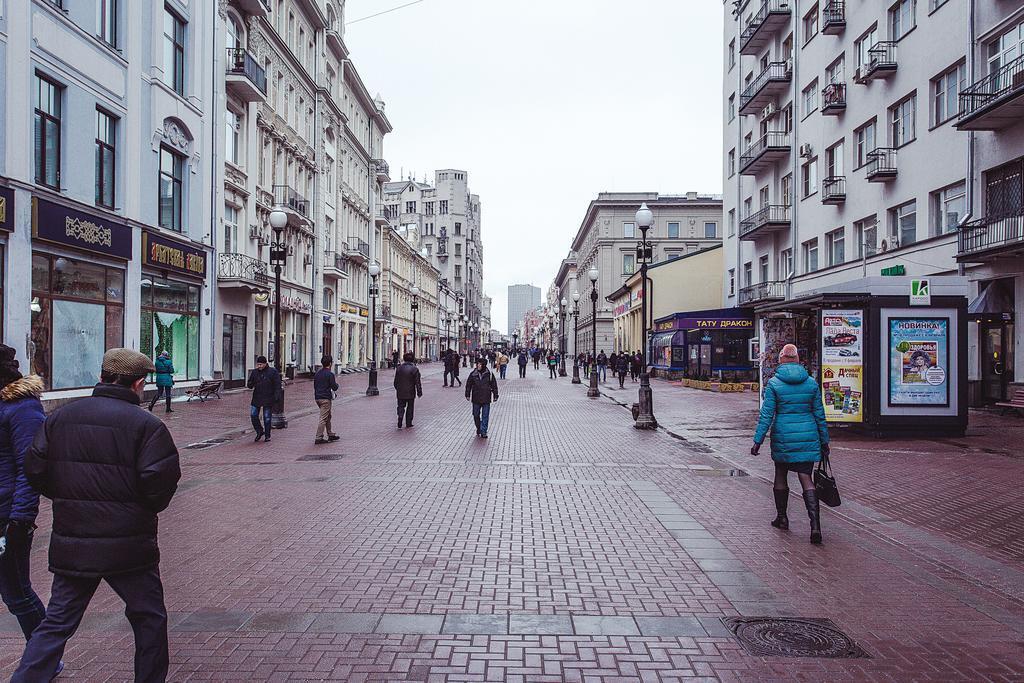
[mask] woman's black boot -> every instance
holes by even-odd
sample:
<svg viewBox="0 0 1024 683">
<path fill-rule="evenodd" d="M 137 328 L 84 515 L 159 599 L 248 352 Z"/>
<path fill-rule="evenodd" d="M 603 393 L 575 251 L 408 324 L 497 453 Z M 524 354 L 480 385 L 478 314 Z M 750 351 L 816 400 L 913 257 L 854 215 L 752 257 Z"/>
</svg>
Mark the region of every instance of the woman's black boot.
<svg viewBox="0 0 1024 683">
<path fill-rule="evenodd" d="M 789 521 L 787 515 L 787 511 L 789 492 L 789 488 L 781 489 L 773 488 L 774 497 L 777 513 L 777 517 L 770 523 L 774 527 L 783 530 L 789 530 Z"/>
<path fill-rule="evenodd" d="M 816 491 L 814 488 L 803 491 L 803 496 L 808 513 L 811 529 L 810 541 L 814 544 L 821 544 L 822 538 L 820 523 L 820 509 Z"/>
</svg>

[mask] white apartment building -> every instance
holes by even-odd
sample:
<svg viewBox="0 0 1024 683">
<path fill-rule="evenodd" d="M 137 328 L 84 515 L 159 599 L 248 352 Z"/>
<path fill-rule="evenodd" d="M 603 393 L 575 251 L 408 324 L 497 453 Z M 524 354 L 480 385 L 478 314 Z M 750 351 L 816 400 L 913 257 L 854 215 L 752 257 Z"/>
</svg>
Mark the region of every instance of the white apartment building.
<svg viewBox="0 0 1024 683">
<path fill-rule="evenodd" d="M 972 49 L 968 27 L 975 24 L 972 7 L 992 4 L 943 0 L 881 0 L 849 6 L 845 0 L 771 0 L 725 3 L 724 155 L 725 165 L 724 197 L 726 262 L 724 296 L 728 305 L 753 307 L 762 319 L 793 314 L 812 369 L 818 367 L 817 316 L 830 296 L 845 293 L 872 297 L 909 289 L 912 278 L 940 278 L 947 295 L 968 295 L 967 280 L 958 277 L 958 230 L 970 216 L 979 217 L 976 158 L 984 143 L 970 153 L 969 135 L 956 130 L 965 91 L 978 67 L 973 52 L 986 53 L 1000 26 L 1010 30 L 1007 17 L 989 17 L 993 32 Z M 978 334 L 973 329 L 968 342 L 972 379 L 977 379 Z M 1014 156 L 989 159 L 992 167 Z M 1014 57 L 1004 51 L 1000 64 Z"/>
<path fill-rule="evenodd" d="M 63 400 L 92 393 L 104 351 L 114 347 L 133 347 L 153 357 L 165 350 L 171 353 L 178 389 L 193 386 L 214 371 L 214 224 L 213 187 L 216 165 L 213 66 L 224 62 L 213 48 L 216 10 L 213 3 L 185 0 L 160 2 L 20 0 L 0 3 L 0 228 L 0 298 L 3 342 L 15 348 L 24 371 L 41 375 L 47 388 L 44 400 Z"/>
<path fill-rule="evenodd" d="M 614 345 L 613 307 L 605 298 L 620 288 L 628 277 L 637 271 L 636 248 L 641 235 L 635 224 L 635 213 L 644 202 L 654 214 L 655 222 L 648 234 L 648 240 L 652 242 L 654 262 L 693 252 L 722 243 L 722 197 L 691 192 L 681 195 L 663 195 L 651 192 L 623 193 L 604 192 L 591 202 L 572 243 L 571 250 L 575 255 L 580 297 L 579 334 L 579 350 L 583 353 L 592 352 L 595 328 L 597 352 L 611 353 Z M 598 269 L 596 329 L 591 295 L 592 287 L 587 274 L 593 264 Z M 552 290 L 548 298 L 550 304 L 560 300 Z"/>
<path fill-rule="evenodd" d="M 414 225 L 443 282 L 462 296 L 462 311 L 472 323 L 479 325 L 482 311 L 483 253 L 481 234 L 481 211 L 480 198 L 468 190 L 468 174 L 463 170 L 446 169 L 436 171 L 433 186 L 410 179 L 387 183 L 384 187 L 383 208 L 386 217 L 397 225 Z"/>
</svg>

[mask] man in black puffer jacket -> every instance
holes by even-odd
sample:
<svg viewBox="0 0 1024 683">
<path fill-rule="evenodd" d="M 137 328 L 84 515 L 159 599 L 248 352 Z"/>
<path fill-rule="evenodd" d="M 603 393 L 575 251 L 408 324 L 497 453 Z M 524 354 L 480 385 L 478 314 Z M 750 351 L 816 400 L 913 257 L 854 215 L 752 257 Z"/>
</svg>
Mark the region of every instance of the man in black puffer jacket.
<svg viewBox="0 0 1024 683">
<path fill-rule="evenodd" d="M 180 478 L 179 458 L 172 437 L 160 419 L 138 407 L 146 375 L 155 370 L 151 359 L 131 349 L 112 349 L 103 356 L 101 380 L 90 397 L 70 403 L 51 414 L 37 434 L 25 462 L 25 475 L 36 490 L 52 500 L 53 522 L 48 561 L 54 576 L 50 602 L 43 623 L 34 631 L 12 680 L 21 683 L 51 680 L 67 641 L 76 630 L 101 579 L 106 581 L 126 604 L 126 613 L 135 634 L 135 681 L 164 682 L 168 669 L 167 617 L 159 571 L 160 555 L 157 540 L 157 515 L 169 505 Z"/>
<path fill-rule="evenodd" d="M 407 427 L 413 427 L 415 399 L 422 397 L 421 374 L 414 362 L 414 354 L 406 353 L 403 358 L 403 364 L 396 369 L 394 380 L 397 399 L 398 429 L 403 428 L 403 419 Z"/>
</svg>

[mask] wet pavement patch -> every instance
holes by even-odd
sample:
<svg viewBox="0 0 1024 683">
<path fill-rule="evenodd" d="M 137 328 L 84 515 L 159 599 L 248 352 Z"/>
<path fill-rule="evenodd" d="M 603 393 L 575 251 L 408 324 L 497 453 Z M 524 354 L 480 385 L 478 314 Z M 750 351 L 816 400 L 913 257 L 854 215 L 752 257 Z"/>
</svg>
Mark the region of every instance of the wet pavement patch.
<svg viewBox="0 0 1024 683">
<path fill-rule="evenodd" d="M 309 454 L 302 456 L 297 459 L 298 462 L 323 461 L 337 461 L 343 459 L 344 455 L 336 453 L 316 453 L 312 454 Z"/>
<path fill-rule="evenodd" d="M 849 637 L 841 632 L 831 620 L 813 618 L 758 617 L 728 617 L 722 619 L 723 624 L 727 627 L 748 654 L 755 656 L 808 657 L 815 658 L 866 658 L 870 656 Z"/>
<path fill-rule="evenodd" d="M 184 449 L 193 450 L 200 450 L 214 447 L 230 441 L 226 438 L 211 438 L 206 440 L 190 444 L 184 447 Z"/>
<path fill-rule="evenodd" d="M 730 468 L 692 468 L 691 470 L 693 474 L 703 476 L 721 476 L 738 477 L 749 476 L 746 470 Z"/>
</svg>

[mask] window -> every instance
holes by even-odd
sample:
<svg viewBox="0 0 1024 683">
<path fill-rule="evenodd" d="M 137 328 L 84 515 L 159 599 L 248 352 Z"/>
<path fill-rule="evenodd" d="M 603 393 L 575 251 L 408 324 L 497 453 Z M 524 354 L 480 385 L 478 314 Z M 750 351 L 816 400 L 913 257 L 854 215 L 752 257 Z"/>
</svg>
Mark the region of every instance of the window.
<svg viewBox="0 0 1024 683">
<path fill-rule="evenodd" d="M 96 114 L 95 189 L 95 201 L 97 205 L 114 208 L 115 174 L 115 126 L 116 118 L 97 108 Z"/>
<path fill-rule="evenodd" d="M 199 325 L 200 287 L 143 273 L 141 287 L 140 351 L 154 360 L 163 350 L 169 352 L 174 361 L 175 379 L 180 380 L 199 379 Z"/>
<path fill-rule="evenodd" d="M 940 7 L 945 4 L 947 0 L 929 0 L 929 12 L 933 12 Z"/>
<path fill-rule="evenodd" d="M 627 252 L 622 254 L 622 273 L 625 275 L 632 275 L 635 271 L 635 264 L 634 262 L 635 254 Z"/>
<path fill-rule="evenodd" d="M 735 97 L 735 93 L 729 95 L 728 102 L 728 121 L 730 122 L 734 120 L 736 115 Z"/>
<path fill-rule="evenodd" d="M 240 251 L 238 241 L 238 210 L 232 206 L 226 204 L 224 218 L 224 253 L 236 253 Z"/>
<path fill-rule="evenodd" d="M 915 27 L 915 14 L 916 0 L 900 0 L 890 8 L 888 12 L 889 24 L 889 35 L 891 40 L 898 41 Z"/>
<path fill-rule="evenodd" d="M 762 255 L 759 259 L 759 282 L 767 282 L 769 279 L 769 257 L 766 255 Z"/>
<path fill-rule="evenodd" d="M 749 197 L 744 200 L 743 205 L 743 209 L 742 218 L 746 218 L 750 216 L 752 212 L 752 198 Z"/>
<path fill-rule="evenodd" d="M 833 266 L 842 265 L 845 261 L 845 235 L 843 227 L 825 234 L 828 261 L 828 265 Z"/>
<path fill-rule="evenodd" d="M 966 65 L 962 62 L 931 80 L 932 104 L 932 124 L 936 126 L 958 115 L 958 95 L 966 86 Z"/>
<path fill-rule="evenodd" d="M 736 218 L 735 209 L 730 209 L 728 212 L 728 236 L 730 237 L 735 236 Z"/>
<path fill-rule="evenodd" d="M 735 296 L 735 269 L 728 269 L 728 296 Z"/>
<path fill-rule="evenodd" d="M 802 197 L 806 198 L 817 192 L 817 159 L 813 158 L 805 163 L 801 167 L 802 191 Z"/>
<path fill-rule="evenodd" d="M 791 173 L 783 177 L 780 184 L 783 203 L 786 206 L 791 206 L 793 202 L 793 185 L 792 187 L 793 177 Z"/>
<path fill-rule="evenodd" d="M 456 263 L 455 268 L 455 278 L 457 281 L 462 279 L 462 266 Z"/>
<path fill-rule="evenodd" d="M 31 340 L 36 349 L 30 360 L 32 373 L 42 377 L 46 389 L 64 389 L 92 386 L 96 381 L 96 371 L 106 350 L 124 346 L 124 271 L 62 256 L 53 256 L 37 252 L 32 254 Z"/>
<path fill-rule="evenodd" d="M 226 111 L 225 122 L 225 131 L 226 161 L 237 166 L 241 166 L 240 153 L 241 148 L 240 141 L 240 129 L 241 127 L 239 115 L 229 109 Z"/>
<path fill-rule="evenodd" d="M 117 47 L 117 36 L 116 32 L 117 24 L 117 0 L 96 0 L 97 22 L 97 36 L 102 40 L 113 47 Z"/>
<path fill-rule="evenodd" d="M 778 272 L 780 279 L 787 279 L 794 274 L 793 253 L 792 248 L 788 248 L 779 252 Z"/>
<path fill-rule="evenodd" d="M 712 239 L 717 237 L 717 222 L 704 222 L 704 237 L 707 238 Z"/>
<path fill-rule="evenodd" d="M 735 39 L 730 41 L 728 48 L 728 69 L 730 70 L 735 67 L 736 61 L 736 52 Z"/>
<path fill-rule="evenodd" d="M 748 287 L 752 285 L 752 262 L 746 262 L 743 267 L 743 286 Z"/>
<path fill-rule="evenodd" d="M 818 109 L 818 82 L 815 78 L 802 92 L 802 96 L 803 116 L 806 117 Z"/>
<path fill-rule="evenodd" d="M 448 215 L 448 200 L 439 200 L 439 215 Z"/>
<path fill-rule="evenodd" d="M 891 209 L 889 213 L 890 219 L 890 227 L 889 234 L 897 241 L 892 247 L 909 245 L 916 241 L 916 201 L 911 201 Z"/>
<path fill-rule="evenodd" d="M 876 125 L 874 120 L 855 130 L 855 163 L 857 168 L 859 168 L 867 163 L 868 159 L 867 155 L 876 148 Z"/>
<path fill-rule="evenodd" d="M 1021 215 L 1024 208 L 1024 159 L 1018 159 L 989 170 L 984 173 L 985 193 L 985 215 L 992 218 L 1002 219 Z"/>
<path fill-rule="evenodd" d="M 165 7 L 164 12 L 164 53 L 163 76 L 165 84 L 170 87 L 179 95 L 184 95 L 184 41 L 185 23 L 175 14 L 169 8 Z"/>
<path fill-rule="evenodd" d="M 912 94 L 889 108 L 890 138 L 892 147 L 897 148 L 907 144 L 915 139 L 916 135 L 915 126 L 916 94 Z"/>
<path fill-rule="evenodd" d="M 785 133 L 791 133 L 793 129 L 793 107 L 791 103 L 781 109 L 781 123 L 782 125 L 781 130 Z"/>
<path fill-rule="evenodd" d="M 932 193 L 932 232 L 936 235 L 940 235 L 955 231 L 965 212 L 965 182 L 960 182 Z"/>
<path fill-rule="evenodd" d="M 826 171 L 827 177 L 840 177 L 844 175 L 844 166 L 843 162 L 844 146 L 843 140 L 826 149 L 826 163 L 827 167 Z"/>
<path fill-rule="evenodd" d="M 457 242 L 454 245 L 454 256 L 459 257 L 463 256 L 462 255 L 462 244 Z"/>
<path fill-rule="evenodd" d="M 181 232 L 182 228 L 182 204 L 183 200 L 182 191 L 183 169 L 184 161 L 182 157 L 166 147 L 161 147 L 160 156 L 159 190 L 158 205 L 158 223 L 160 227 Z"/>
<path fill-rule="evenodd" d="M 416 201 L 406 201 L 405 212 L 409 214 L 412 214 L 416 213 Z"/>
<path fill-rule="evenodd" d="M 819 7 L 815 3 L 810 11 L 803 17 L 803 28 L 804 44 L 806 45 L 818 32 Z"/>
<path fill-rule="evenodd" d="M 877 34 L 877 26 L 873 26 L 870 30 L 863 34 L 855 43 L 855 47 L 857 55 L 857 66 L 861 67 L 871 63 L 872 60 L 869 51 L 878 41 Z"/>
<path fill-rule="evenodd" d="M 770 201 L 770 191 L 768 186 L 765 186 L 760 189 L 759 194 L 759 209 L 764 209 L 769 205 Z"/>
<path fill-rule="evenodd" d="M 818 249 L 817 238 L 802 243 L 802 250 L 804 273 L 810 273 L 818 270 Z"/>
<path fill-rule="evenodd" d="M 623 236 L 626 238 L 631 238 L 635 237 L 635 224 L 631 222 L 624 222 L 623 225 Z"/>
<path fill-rule="evenodd" d="M 826 69 L 826 79 L 829 84 L 841 84 L 845 83 L 845 55 L 840 55 L 839 58 L 832 62 Z"/>
<path fill-rule="evenodd" d="M 1024 54 L 1024 21 L 1006 31 L 998 38 L 987 44 L 987 52 L 988 74 L 993 74 Z M 1000 88 L 1012 85 L 1005 82 L 999 85 Z"/>
<path fill-rule="evenodd" d="M 34 131 L 35 182 L 57 189 L 60 184 L 61 129 L 61 102 L 62 88 L 55 83 L 38 74 L 36 74 L 36 99 Z"/>
<path fill-rule="evenodd" d="M 456 222 L 454 228 L 454 233 L 457 237 L 458 236 L 462 234 L 462 225 L 460 222 Z"/>
<path fill-rule="evenodd" d="M 679 238 L 679 222 L 668 222 L 668 238 Z"/>
<path fill-rule="evenodd" d="M 731 179 L 735 174 L 735 149 L 731 149 L 728 153 L 728 175 Z"/>
<path fill-rule="evenodd" d="M 877 251 L 877 225 L 875 216 L 868 217 L 870 218 L 854 222 L 854 228 L 855 250 L 858 259 L 873 256 Z"/>
</svg>

